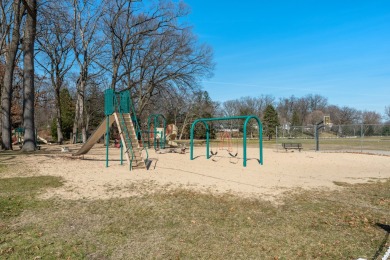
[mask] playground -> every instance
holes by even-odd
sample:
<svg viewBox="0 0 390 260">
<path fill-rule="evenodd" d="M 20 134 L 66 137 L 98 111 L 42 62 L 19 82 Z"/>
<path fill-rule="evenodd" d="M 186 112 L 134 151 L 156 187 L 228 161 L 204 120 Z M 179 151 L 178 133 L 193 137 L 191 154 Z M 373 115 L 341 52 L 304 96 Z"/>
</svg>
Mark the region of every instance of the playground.
<svg viewBox="0 0 390 260">
<path fill-rule="evenodd" d="M 0 168 L 2 176 L 0 202 L 7 206 L 5 212 L 4 229 L 0 234 L 4 239 L 0 249 L 0 255 L 9 255 L 19 259 L 31 259 L 37 256 L 65 258 L 161 259 L 192 258 L 227 259 L 233 258 L 262 259 L 272 258 L 299 259 L 355 259 L 362 257 L 369 259 L 374 255 L 384 254 L 388 246 L 385 234 L 377 225 L 388 227 L 390 162 L 390 157 L 358 153 L 334 153 L 263 148 L 263 165 L 259 164 L 259 150 L 257 142 L 247 147 L 247 166 L 243 167 L 243 147 L 233 143 L 224 147 L 212 143 L 209 148 L 215 154 L 206 159 L 206 144 L 197 142 L 193 152 L 194 159 L 190 161 L 190 153 L 170 152 L 171 148 L 159 149 L 149 149 L 148 159 L 152 162 L 149 166 L 131 170 L 125 160 L 121 160 L 121 149 L 111 143 L 107 149 L 102 143 L 94 145 L 86 154 L 79 156 L 71 155 L 81 150 L 81 144 L 67 146 L 67 151 L 58 145 L 42 145 L 41 150 L 33 154 L 1 153 L 1 162 L 6 168 Z M 237 154 L 233 162 L 230 153 Z"/>
<path fill-rule="evenodd" d="M 384 251 L 387 242 L 381 242 L 384 232 L 377 227 L 388 228 L 390 163 L 390 156 L 364 153 L 326 152 L 307 148 L 307 144 L 295 139 L 283 140 L 283 146 L 268 141 L 263 143 L 261 121 L 254 115 L 220 118 L 200 118 L 191 123 L 189 140 L 177 140 L 178 127 L 168 123 L 162 114 L 150 114 L 146 129 L 142 129 L 134 112 L 134 108 L 128 93 L 108 91 L 105 107 L 105 118 L 84 144 L 69 144 L 63 145 L 41 144 L 40 150 L 34 153 L 2 152 L 0 170 L 2 177 L 0 203 L 7 205 L 3 213 L 7 229 L 0 234 L 6 238 L 0 246 L 0 255 L 11 255 L 19 259 L 52 256 L 54 251 L 59 258 L 174 259 L 191 258 L 227 259 L 231 258 L 260 259 L 268 258 L 307 259 L 371 257 Z M 15 239 L 12 234 L 23 234 L 24 240 Z M 233 120 L 239 121 L 238 125 L 227 127 Z M 203 132 L 203 138 L 194 138 L 199 132 Z"/>
<path fill-rule="evenodd" d="M 343 182 L 354 184 L 390 178 L 390 172 L 388 168 L 390 157 L 386 155 L 372 155 L 361 153 L 328 153 L 304 149 L 301 143 L 283 143 L 285 151 L 276 144 L 263 148 L 263 125 L 259 118 L 253 115 L 212 118 L 198 118 L 190 124 L 190 140 L 178 143 L 177 137 L 178 129 L 174 124 L 167 124 L 165 117 L 160 114 L 152 114 L 148 117 L 146 129 L 139 124 L 134 105 L 129 91 L 115 92 L 108 88 L 105 92 L 105 118 L 84 144 L 54 145 L 42 145 L 42 150 L 36 154 L 23 156 L 26 165 L 36 170 L 34 174 L 59 176 L 66 181 L 62 188 L 48 193 L 46 196 L 56 196 L 69 199 L 125 197 L 163 189 L 184 188 L 198 192 L 229 193 L 274 201 L 286 192 L 299 189 L 315 189 L 319 188 L 334 189 L 339 188 L 335 183 Z M 203 139 L 195 139 L 198 132 L 203 132 Z M 112 136 L 114 125 L 117 133 Z M 99 143 L 103 136 L 105 141 Z"/>
<path fill-rule="evenodd" d="M 246 197 L 250 197 L 275 201 L 286 192 L 297 190 L 324 189 L 336 189 L 340 188 L 334 183 L 343 182 L 352 184 L 357 183 L 363 183 L 390 178 L 390 172 L 388 168 L 390 157 L 374 155 L 351 153 L 328 153 L 309 151 L 285 151 L 268 148 L 264 149 L 264 165 L 259 165 L 257 160 L 258 154 L 258 148 L 248 148 L 248 156 L 247 167 L 242 166 L 241 148 L 237 159 L 239 163 L 231 163 L 231 157 L 227 151 L 222 150 L 214 157 L 207 159 L 205 155 L 206 146 L 194 147 L 194 160 L 190 160 L 189 154 L 171 153 L 162 154 L 149 149 L 149 157 L 152 162 L 148 170 L 140 169 L 129 171 L 127 164 L 121 164 L 120 157 L 120 150 L 112 145 L 109 150 L 109 164 L 106 168 L 106 147 L 102 144 L 96 144 L 89 153 L 77 158 L 72 156 L 72 152 L 77 151 L 81 145 L 70 146 L 68 152 L 63 153 L 59 146 L 42 146 L 42 154 L 28 155 L 23 156 L 23 162 L 30 168 L 35 170 L 22 173 L 14 173 L 18 176 L 41 175 L 60 176 L 66 181 L 63 187 L 47 192 L 44 197 L 55 197 L 67 199 L 97 199 L 136 196 L 140 194 L 168 189 L 183 188 L 195 191 L 217 193 L 215 194 L 230 193 Z M 10 163 L 15 162 L 6 160 Z"/>
</svg>

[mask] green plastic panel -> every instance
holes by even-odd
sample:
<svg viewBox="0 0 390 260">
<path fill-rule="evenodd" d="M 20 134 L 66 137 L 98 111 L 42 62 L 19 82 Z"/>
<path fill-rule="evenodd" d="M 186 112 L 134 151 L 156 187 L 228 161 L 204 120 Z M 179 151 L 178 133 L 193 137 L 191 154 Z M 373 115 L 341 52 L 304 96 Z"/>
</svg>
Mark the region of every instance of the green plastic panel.
<svg viewBox="0 0 390 260">
<path fill-rule="evenodd" d="M 111 89 L 106 89 L 104 93 L 105 95 L 105 105 L 104 107 L 105 115 L 108 116 L 114 113 L 114 91 Z"/>
</svg>

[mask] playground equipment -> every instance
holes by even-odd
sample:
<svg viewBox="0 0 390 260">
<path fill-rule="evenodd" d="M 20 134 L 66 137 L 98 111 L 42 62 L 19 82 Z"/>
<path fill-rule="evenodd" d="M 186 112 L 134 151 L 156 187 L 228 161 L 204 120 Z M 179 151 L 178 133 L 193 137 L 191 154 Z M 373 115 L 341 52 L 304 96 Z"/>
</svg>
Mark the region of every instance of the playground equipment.
<svg viewBox="0 0 390 260">
<path fill-rule="evenodd" d="M 161 114 L 153 114 L 148 117 L 148 125 L 147 123 L 148 130 L 143 132 L 148 134 L 147 141 L 148 139 L 148 147 L 151 147 L 150 141 L 153 140 L 153 146 L 155 150 L 160 149 L 165 149 L 167 144 L 170 147 L 177 147 L 178 145 L 175 141 L 178 131 L 177 125 L 171 124 L 167 125 L 165 117 Z"/>
<path fill-rule="evenodd" d="M 179 146 L 175 141 L 178 133 L 178 129 L 176 125 L 172 124 L 168 124 L 165 130 L 165 142 L 168 147 L 165 146 L 163 149 L 158 151 L 159 154 L 172 153 L 176 153 L 185 154 L 186 150 L 186 146 L 183 144 Z M 162 133 L 162 129 L 158 128 L 157 129 L 157 133 Z"/>
<path fill-rule="evenodd" d="M 315 126 L 315 135 L 316 149 L 314 150 L 319 151 L 319 130 L 325 127 L 324 122 L 325 121 L 322 121 L 318 123 Z"/>
<path fill-rule="evenodd" d="M 150 149 L 150 140 L 153 139 L 153 146 L 155 150 L 160 148 L 164 149 L 165 148 L 166 136 L 166 130 L 165 132 L 166 126 L 166 121 L 165 117 L 161 114 L 150 114 L 148 118 L 147 130 L 148 136 L 148 146 Z M 152 127 L 153 125 L 153 131 L 152 129 L 151 125 Z"/>
<path fill-rule="evenodd" d="M 204 118 L 198 119 L 193 122 L 191 126 L 190 135 L 190 160 L 194 160 L 193 148 L 194 146 L 194 131 L 196 124 L 202 122 L 206 129 L 206 158 L 210 160 L 210 141 L 209 143 L 210 130 L 208 122 L 218 121 L 231 120 L 244 120 L 243 135 L 243 166 L 246 167 L 247 163 L 247 152 L 246 154 L 247 146 L 247 124 L 251 119 L 255 119 L 258 125 L 259 135 L 259 164 L 263 165 L 263 158 L 262 135 L 262 124 L 260 120 L 257 116 L 253 115 L 247 116 L 236 116 L 232 117 L 214 118 Z"/>
<path fill-rule="evenodd" d="M 229 161 L 234 164 L 238 163 L 238 140 L 235 141 L 236 145 L 236 147 L 235 152 L 233 149 L 232 134 L 234 130 L 232 129 L 223 129 L 218 132 L 219 137 L 219 142 L 217 147 L 215 151 L 214 152 L 212 148 L 210 151 L 211 155 L 216 156 L 220 150 L 226 150 L 229 155 L 230 156 Z M 220 159 L 212 158 L 213 161 L 218 162 L 219 160 Z M 235 130 L 238 132 L 238 129 Z"/>
<path fill-rule="evenodd" d="M 320 130 L 326 126 L 331 125 L 330 116 L 324 116 L 324 119 L 315 125 L 315 140 L 316 146 L 315 150 L 318 151 L 320 150 L 319 145 L 319 130 Z"/>
<path fill-rule="evenodd" d="M 72 155 L 77 156 L 82 155 L 88 152 L 101 137 L 105 134 L 106 136 L 106 167 L 108 167 L 109 130 L 112 124 L 116 122 L 119 132 L 121 140 L 121 160 L 122 162 L 123 147 L 125 151 L 127 161 L 131 170 L 134 168 L 143 168 L 147 167 L 148 159 L 148 152 L 142 137 L 142 132 L 138 123 L 134 107 L 128 90 L 119 92 L 115 92 L 111 89 L 107 89 L 105 92 L 105 114 L 106 118 L 89 138 L 85 144 L 80 149 L 80 150 Z M 143 156 L 142 151 L 145 150 L 145 157 Z"/>
<path fill-rule="evenodd" d="M 169 124 L 166 128 L 165 140 L 170 147 L 178 147 L 178 144 L 173 140 L 177 140 L 176 139 L 178 133 L 178 129 L 177 126 L 173 124 Z"/>
<path fill-rule="evenodd" d="M 24 134 L 24 128 L 19 127 L 14 130 L 15 138 L 16 139 L 13 143 L 13 145 L 17 145 L 16 144 L 22 145 L 23 143 L 23 138 L 22 138 Z"/>
<path fill-rule="evenodd" d="M 15 145 L 19 145 L 21 149 L 22 148 L 24 140 L 23 136 L 24 134 L 25 129 L 21 127 L 19 127 L 14 130 L 15 139 L 12 144 Z M 34 132 L 35 136 L 35 145 L 36 149 L 40 150 L 40 145 L 38 145 L 38 138 L 41 139 L 37 134 L 38 132 L 36 128 Z"/>
<path fill-rule="evenodd" d="M 232 137 L 230 132 L 229 132 L 224 131 L 220 133 L 220 141 L 218 147 L 218 149 L 224 150 L 225 148 L 228 152 L 232 152 Z"/>
</svg>

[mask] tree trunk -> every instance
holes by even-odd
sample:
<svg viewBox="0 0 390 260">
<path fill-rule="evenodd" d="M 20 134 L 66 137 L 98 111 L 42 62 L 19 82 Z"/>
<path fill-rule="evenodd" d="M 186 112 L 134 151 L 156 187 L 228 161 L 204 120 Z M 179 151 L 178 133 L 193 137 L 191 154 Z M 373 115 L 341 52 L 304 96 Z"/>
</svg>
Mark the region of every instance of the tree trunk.
<svg viewBox="0 0 390 260">
<path fill-rule="evenodd" d="M 12 39 L 10 44 L 9 44 L 5 54 L 6 58 L 6 63 L 3 81 L 3 85 L 1 99 L 1 103 L 2 115 L 1 119 L 2 123 L 2 143 L 3 149 L 8 150 L 12 150 L 12 143 L 11 136 L 12 138 L 11 127 L 11 106 L 12 96 L 13 76 L 15 67 L 15 63 L 17 54 L 20 37 L 20 27 L 23 10 L 21 6 L 20 1 L 15 0 L 13 4 L 14 18 L 14 24 L 12 32 Z"/>
<path fill-rule="evenodd" d="M 23 108 L 24 136 L 23 151 L 29 152 L 35 150 L 36 148 L 34 114 L 35 88 L 34 87 L 34 45 L 36 33 L 37 4 L 36 0 L 26 0 L 26 9 L 28 10 L 26 19 L 25 28 L 23 48 L 24 54 L 24 66 L 23 91 L 24 95 L 23 104 Z"/>
<path fill-rule="evenodd" d="M 73 144 L 77 143 L 77 141 L 78 135 L 77 137 L 78 132 L 79 114 L 79 109 L 80 111 L 79 104 L 79 95 L 77 91 L 76 107 L 75 108 L 75 117 L 73 126 L 72 137 L 72 142 Z M 77 84 L 77 90 L 79 86 Z"/>
<path fill-rule="evenodd" d="M 73 135 L 74 135 L 73 139 L 74 143 L 77 138 L 76 136 L 75 136 L 78 129 L 81 130 L 82 136 L 82 141 L 84 144 L 87 140 L 86 130 L 84 114 L 85 114 L 85 104 L 84 99 L 86 84 L 86 82 L 83 76 L 81 75 L 79 84 L 77 86 L 77 96 L 76 107 L 75 120 L 73 128 Z"/>
<path fill-rule="evenodd" d="M 85 93 L 86 83 L 84 79 L 81 82 L 80 86 L 79 101 L 79 113 L 80 113 L 79 117 L 81 130 L 82 136 L 82 142 L 85 143 L 87 139 L 86 135 L 85 116 L 85 97 L 84 99 Z"/>
<path fill-rule="evenodd" d="M 63 140 L 62 123 L 61 120 L 61 112 L 60 97 L 60 93 L 59 89 L 56 89 L 56 117 L 57 135 L 57 142 L 60 144 L 62 144 Z"/>
</svg>

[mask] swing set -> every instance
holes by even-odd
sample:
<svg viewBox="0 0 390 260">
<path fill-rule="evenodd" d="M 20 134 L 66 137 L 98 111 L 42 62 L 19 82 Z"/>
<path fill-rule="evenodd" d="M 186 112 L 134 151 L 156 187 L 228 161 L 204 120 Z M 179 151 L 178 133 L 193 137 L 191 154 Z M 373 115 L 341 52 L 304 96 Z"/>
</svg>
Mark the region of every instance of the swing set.
<svg viewBox="0 0 390 260">
<path fill-rule="evenodd" d="M 230 159 L 229 161 L 234 164 L 238 164 L 238 140 L 236 139 L 235 141 L 236 147 L 235 151 L 234 151 L 232 139 L 233 135 L 232 136 L 233 131 L 230 127 L 230 130 L 224 130 L 219 132 L 219 142 L 214 152 L 213 149 L 212 144 L 211 147 L 210 152 L 212 156 L 212 161 L 217 162 L 222 158 L 221 156 L 218 160 L 216 156 L 218 152 L 222 150 L 222 151 L 226 150 L 228 154 Z"/>
<path fill-rule="evenodd" d="M 262 136 L 262 132 L 263 128 L 260 120 L 257 116 L 253 115 L 247 116 L 236 116 L 232 117 L 210 118 L 204 118 L 198 119 L 193 122 L 191 126 L 190 135 L 190 160 L 194 160 L 194 132 L 195 126 L 199 123 L 203 123 L 206 129 L 206 158 L 209 159 L 213 156 L 217 155 L 218 150 L 214 151 L 211 149 L 210 151 L 210 128 L 208 123 L 217 121 L 238 120 L 244 120 L 243 135 L 243 166 L 246 167 L 247 163 L 247 125 L 250 120 L 253 119 L 257 122 L 259 133 L 259 164 L 263 165 L 263 153 Z M 237 158 L 238 154 L 238 140 L 237 142 L 237 151 L 234 155 L 233 151 L 228 151 L 229 155 L 233 158 Z"/>
</svg>

